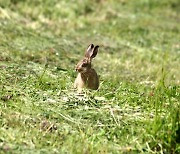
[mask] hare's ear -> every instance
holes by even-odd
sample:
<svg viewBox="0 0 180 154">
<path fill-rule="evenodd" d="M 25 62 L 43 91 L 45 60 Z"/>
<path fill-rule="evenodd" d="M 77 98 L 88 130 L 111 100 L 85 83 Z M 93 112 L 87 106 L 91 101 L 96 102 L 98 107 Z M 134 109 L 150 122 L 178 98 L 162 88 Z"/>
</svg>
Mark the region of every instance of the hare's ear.
<svg viewBox="0 0 180 154">
<path fill-rule="evenodd" d="M 99 46 L 95 46 L 93 50 L 91 51 L 90 56 L 91 59 L 95 57 L 96 57 L 96 54 L 97 56 Z"/>
<path fill-rule="evenodd" d="M 92 44 L 90 44 L 87 49 L 85 53 L 85 57 L 90 58 L 91 53 L 94 47 L 94 45 Z"/>
</svg>

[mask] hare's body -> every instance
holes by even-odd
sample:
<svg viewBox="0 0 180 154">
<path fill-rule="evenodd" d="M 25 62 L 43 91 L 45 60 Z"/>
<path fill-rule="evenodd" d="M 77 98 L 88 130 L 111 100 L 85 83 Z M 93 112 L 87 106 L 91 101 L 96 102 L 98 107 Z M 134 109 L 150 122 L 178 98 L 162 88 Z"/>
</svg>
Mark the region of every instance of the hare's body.
<svg viewBox="0 0 180 154">
<path fill-rule="evenodd" d="M 76 89 L 77 87 L 79 92 L 80 91 L 84 88 L 93 89 L 93 90 L 97 90 L 99 86 L 99 79 L 97 74 L 95 70 L 94 69 L 90 69 L 90 70 L 87 71 L 89 72 L 82 73 L 78 73 L 76 80 L 75 78 L 75 82 L 74 85 Z"/>
<path fill-rule="evenodd" d="M 99 46 L 94 47 L 94 46 L 92 43 L 88 48 L 85 55 L 84 59 L 79 62 L 76 67 L 76 71 L 78 71 L 79 72 L 76 79 L 75 78 L 74 87 L 78 89 L 78 92 L 81 92 L 83 88 L 89 88 L 87 89 L 97 90 L 99 86 L 99 80 L 98 76 L 96 72 L 92 67 L 91 69 L 91 62 L 92 58 L 94 58 L 97 54 Z"/>
</svg>

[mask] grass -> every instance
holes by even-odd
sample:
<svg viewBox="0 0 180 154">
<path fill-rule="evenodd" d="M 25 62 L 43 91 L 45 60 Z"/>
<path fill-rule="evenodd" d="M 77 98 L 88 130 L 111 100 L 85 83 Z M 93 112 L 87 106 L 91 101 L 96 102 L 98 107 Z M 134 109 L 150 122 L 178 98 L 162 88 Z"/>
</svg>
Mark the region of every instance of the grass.
<svg viewBox="0 0 180 154">
<path fill-rule="evenodd" d="M 1 0 L 0 5 L 0 153 L 124 153 L 180 153 L 180 80 L 180 45 L 179 0 L 165 0 L 161 1 L 153 0 L 126 1 L 106 0 L 83 0 L 76 1 L 41 0 L 33 1 Z M 97 57 L 93 63 L 95 68 L 100 76 L 100 87 L 98 91 L 85 90 L 86 96 L 79 98 L 73 88 L 73 83 L 76 76 L 74 65 L 82 58 L 85 48 L 91 43 L 100 45 L 100 50 Z"/>
</svg>

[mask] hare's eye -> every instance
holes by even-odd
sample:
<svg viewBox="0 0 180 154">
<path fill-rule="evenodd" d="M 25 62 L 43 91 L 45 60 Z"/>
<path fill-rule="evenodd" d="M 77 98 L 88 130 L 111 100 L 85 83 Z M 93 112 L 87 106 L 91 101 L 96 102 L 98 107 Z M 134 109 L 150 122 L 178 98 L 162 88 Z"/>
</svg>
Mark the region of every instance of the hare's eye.
<svg viewBox="0 0 180 154">
<path fill-rule="evenodd" d="M 86 67 L 87 65 L 87 63 L 83 63 L 82 66 L 82 67 Z"/>
</svg>

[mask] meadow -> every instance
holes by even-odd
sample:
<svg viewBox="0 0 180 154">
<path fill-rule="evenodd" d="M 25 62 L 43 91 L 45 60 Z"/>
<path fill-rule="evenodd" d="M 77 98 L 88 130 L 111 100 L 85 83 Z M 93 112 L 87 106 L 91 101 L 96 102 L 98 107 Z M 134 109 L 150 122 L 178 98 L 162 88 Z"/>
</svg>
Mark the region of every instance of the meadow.
<svg viewBox="0 0 180 154">
<path fill-rule="evenodd" d="M 180 0 L 174 0 L 81 0 L 0 0 L 0 153 L 48 153 L 120 153 L 180 153 L 180 148 Z M 100 46 L 99 53 L 92 63 L 100 77 L 100 89 L 96 91 L 84 89 L 85 96 L 78 96 L 73 84 L 77 74 L 74 68 L 78 61 L 83 57 L 85 50 L 91 42 Z"/>
</svg>

